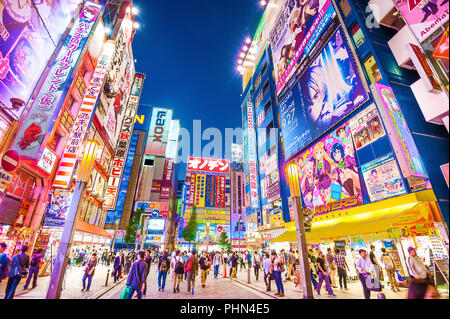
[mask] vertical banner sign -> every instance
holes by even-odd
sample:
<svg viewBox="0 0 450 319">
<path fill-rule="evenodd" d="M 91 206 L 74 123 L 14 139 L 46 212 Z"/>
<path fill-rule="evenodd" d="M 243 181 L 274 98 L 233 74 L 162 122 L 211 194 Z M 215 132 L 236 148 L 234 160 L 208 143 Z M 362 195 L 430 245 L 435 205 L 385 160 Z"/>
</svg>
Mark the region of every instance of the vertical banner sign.
<svg viewBox="0 0 450 319">
<path fill-rule="evenodd" d="M 148 138 L 146 153 L 154 155 L 165 155 L 167 144 L 170 125 L 172 118 L 173 111 L 169 109 L 165 108 L 154 107 L 152 112 L 152 116 L 151 121 Z"/>
<path fill-rule="evenodd" d="M 188 206 L 192 206 L 195 205 L 195 197 L 196 179 L 196 174 L 194 173 L 193 172 L 190 176 L 190 182 L 189 193 L 188 202 Z"/>
<path fill-rule="evenodd" d="M 427 176 L 418 151 L 405 119 L 393 91 L 390 87 L 376 83 L 370 85 L 375 99 L 379 107 L 379 111 L 384 120 L 389 137 L 393 146 L 402 171 L 405 177 L 415 176 L 416 177 L 427 178 Z"/>
<path fill-rule="evenodd" d="M 53 187 L 60 188 L 66 188 L 70 187 L 78 154 L 86 133 L 94 111 L 107 70 L 111 61 L 111 58 L 115 48 L 115 41 L 108 41 L 104 44 L 102 54 L 95 69 L 95 70 L 88 88 L 85 95 L 76 119 L 71 131 L 54 180 Z"/>
<path fill-rule="evenodd" d="M 166 159 L 165 162 L 164 171 L 161 189 L 160 198 L 161 199 L 168 199 L 170 198 L 170 194 L 172 183 L 173 169 L 174 163 L 173 159 Z"/>
<path fill-rule="evenodd" d="M 212 175 L 207 175 L 206 178 L 206 200 L 205 207 L 210 208 L 216 207 L 215 206 L 215 186 L 216 176 Z"/>
<path fill-rule="evenodd" d="M 196 205 L 197 207 L 201 207 L 201 208 L 205 207 L 205 187 L 206 175 L 197 175 L 196 182 L 196 201 L 195 199 Z"/>
<path fill-rule="evenodd" d="M 58 114 L 65 96 L 65 92 L 69 84 L 72 73 L 101 10 L 102 5 L 87 1 L 75 22 L 73 27 L 67 37 L 63 40 L 63 44 L 54 61 L 46 78 L 43 83 L 37 96 L 30 108 L 28 115 L 17 135 L 17 139 L 13 148 L 18 152 L 20 156 L 36 159 L 39 159 L 40 146 L 45 135 L 52 127 L 53 121 Z"/>
<path fill-rule="evenodd" d="M 226 177 L 224 176 L 217 176 L 216 196 L 216 207 L 221 208 L 225 207 L 225 185 Z"/>
<path fill-rule="evenodd" d="M 60 190 L 55 190 L 51 195 L 50 193 L 50 198 L 45 215 L 44 222 L 44 228 L 56 228 L 60 229 L 64 228 L 67 216 L 72 199 L 73 193 L 71 192 Z"/>
<path fill-rule="evenodd" d="M 410 43 L 408 43 L 406 48 L 416 69 L 424 83 L 427 90 L 432 93 L 438 94 L 442 92 L 442 90 L 429 64 L 421 50 L 418 46 Z"/>
<path fill-rule="evenodd" d="M 104 198 L 103 209 L 114 210 L 123 172 L 134 125 L 135 118 L 141 94 L 143 83 L 145 78 L 145 74 L 136 73 L 134 79 L 130 95 L 125 112 L 116 148 L 113 162 L 111 166 L 107 188 Z"/>
<path fill-rule="evenodd" d="M 256 146 L 256 133 L 254 125 L 254 118 L 253 105 L 251 102 L 247 102 L 247 108 L 248 142 L 248 146 L 249 152 L 248 156 L 249 160 L 250 178 L 250 206 L 254 209 L 259 207 L 258 202 L 259 202 L 258 193 L 257 153 Z"/>
</svg>

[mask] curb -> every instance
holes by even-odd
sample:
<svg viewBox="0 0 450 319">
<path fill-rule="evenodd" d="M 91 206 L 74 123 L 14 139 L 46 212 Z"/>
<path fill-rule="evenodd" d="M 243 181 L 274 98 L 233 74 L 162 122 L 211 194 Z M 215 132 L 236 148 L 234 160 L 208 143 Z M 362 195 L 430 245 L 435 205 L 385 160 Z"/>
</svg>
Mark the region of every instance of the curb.
<svg viewBox="0 0 450 319">
<path fill-rule="evenodd" d="M 128 274 L 127 276 L 125 276 L 117 282 L 110 287 L 106 287 L 102 290 L 87 298 L 88 299 L 98 299 L 119 285 L 128 278 Z"/>
</svg>

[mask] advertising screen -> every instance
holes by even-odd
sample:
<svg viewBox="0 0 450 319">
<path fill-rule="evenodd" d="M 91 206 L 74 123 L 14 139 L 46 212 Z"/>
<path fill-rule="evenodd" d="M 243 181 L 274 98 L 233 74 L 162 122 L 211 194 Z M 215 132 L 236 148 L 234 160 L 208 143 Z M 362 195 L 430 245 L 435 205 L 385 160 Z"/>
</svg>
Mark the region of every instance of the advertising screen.
<svg viewBox="0 0 450 319">
<path fill-rule="evenodd" d="M 349 123 L 353 139 L 355 145 L 357 150 L 375 141 L 381 137 L 385 136 L 385 132 L 378 112 L 376 106 L 373 104 L 348 121 Z"/>
<path fill-rule="evenodd" d="M 38 12 L 30 1 L 22 1 L 0 0 L 0 105 L 10 109 L 6 111 L 17 120 L 20 118 L 34 89 L 48 62 L 56 47 L 52 41 L 41 19 Z M 17 99 L 21 101 L 16 104 L 12 103 L 11 99 Z"/>
<path fill-rule="evenodd" d="M 406 1 L 400 0 L 396 0 L 395 3 L 398 9 L 401 13 L 404 19 L 420 42 L 422 42 L 439 29 L 442 28 L 449 18 L 449 5 L 448 1 L 438 0 L 410 0 Z"/>
<path fill-rule="evenodd" d="M 331 22 L 336 13 L 330 0 L 311 0 L 307 1 L 293 0 L 288 0 L 278 17 L 269 39 L 271 44 L 277 94 L 281 91 L 287 82 L 294 73 L 297 65 L 309 54 L 327 27 Z"/>
<path fill-rule="evenodd" d="M 22 125 L 17 135 L 17 139 L 13 148 L 22 156 L 34 159 L 38 156 L 40 146 L 45 135 L 53 126 L 55 117 L 57 116 L 64 100 L 64 92 L 67 88 L 73 70 L 80 56 L 86 42 L 101 10 L 102 6 L 92 2 L 88 1 L 83 7 L 70 32 L 64 40 L 62 46 L 50 68 L 49 72 L 44 81 L 37 96 L 32 105 L 26 119 Z"/>
<path fill-rule="evenodd" d="M 406 192 L 401 175 L 393 154 L 392 153 L 362 166 L 361 169 L 368 193 L 371 201 L 376 201 L 403 194 L 406 194 Z"/>
<path fill-rule="evenodd" d="M 338 29 L 319 55 L 300 77 L 281 102 L 279 106 L 280 110 L 281 127 L 283 135 L 284 154 L 285 160 L 289 159 L 314 139 L 327 130 L 338 121 L 360 106 L 368 99 L 368 95 L 364 87 L 342 30 Z"/>
<path fill-rule="evenodd" d="M 148 230 L 151 231 L 160 231 L 164 230 L 165 223 L 165 219 L 160 219 L 150 218 L 148 222 Z"/>
<path fill-rule="evenodd" d="M 356 161 L 349 125 L 347 123 L 333 131 L 304 152 L 296 159 L 297 164 L 300 170 L 300 186 L 305 208 L 310 208 L 315 210 L 315 214 L 318 214 L 341 209 L 346 207 L 359 205 L 363 203 L 359 173 Z"/>
<path fill-rule="evenodd" d="M 154 107 L 152 113 L 148 138 L 146 153 L 156 155 L 165 155 L 169 132 L 170 126 L 172 120 L 173 110 L 165 108 Z"/>
<path fill-rule="evenodd" d="M 187 169 L 190 171 L 208 172 L 221 173 L 229 173 L 230 168 L 229 167 L 230 163 L 228 160 L 220 159 L 198 158 L 193 157 L 189 157 L 188 161 L 188 165 Z"/>
<path fill-rule="evenodd" d="M 50 195 L 50 201 L 47 206 L 47 210 L 45 215 L 44 224 L 44 228 L 62 228 L 64 227 L 68 212 L 72 199 L 73 193 L 67 191 L 59 190 L 54 190 L 53 194 Z"/>
</svg>

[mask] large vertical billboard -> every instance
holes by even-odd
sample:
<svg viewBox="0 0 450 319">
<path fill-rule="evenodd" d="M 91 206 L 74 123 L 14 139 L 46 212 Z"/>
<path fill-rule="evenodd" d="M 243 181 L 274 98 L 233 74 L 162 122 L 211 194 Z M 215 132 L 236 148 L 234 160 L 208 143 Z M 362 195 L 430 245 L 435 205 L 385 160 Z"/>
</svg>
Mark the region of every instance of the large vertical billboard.
<svg viewBox="0 0 450 319">
<path fill-rule="evenodd" d="M 147 145 L 146 152 L 147 154 L 158 155 L 164 156 L 166 151 L 167 144 L 170 126 L 172 119 L 173 112 L 171 109 L 156 107 L 154 107 L 152 113 Z"/>
<path fill-rule="evenodd" d="M 270 34 L 270 40 L 274 69 L 277 94 L 281 91 L 295 71 L 298 64 L 309 54 L 336 14 L 333 6 L 330 0 L 314 0 L 312 1 L 288 0 L 278 17 L 274 27 Z"/>
<path fill-rule="evenodd" d="M 45 135 L 53 126 L 53 122 L 58 114 L 64 99 L 64 94 L 68 88 L 72 73 L 101 10 L 102 6 L 93 2 L 87 1 L 81 10 L 70 32 L 63 41 L 63 44 L 54 61 L 34 101 L 33 101 L 28 114 L 17 135 L 17 139 L 13 147 L 21 156 L 34 159 L 38 159 L 40 146 Z"/>
<path fill-rule="evenodd" d="M 126 159 L 128 154 L 128 150 L 133 131 L 136 114 L 142 90 L 143 84 L 145 78 L 145 74 L 136 73 L 134 79 L 129 99 L 125 110 L 123 119 L 113 161 L 110 170 L 108 184 L 104 198 L 103 209 L 114 210 L 119 188 L 121 183 Z"/>
<path fill-rule="evenodd" d="M 255 118 L 253 105 L 251 102 L 247 102 L 246 110 L 247 118 L 247 124 L 248 146 L 248 161 L 250 192 L 250 206 L 253 210 L 259 208 L 259 196 L 258 192 L 259 186 L 259 181 L 257 163 L 258 161 L 257 156 L 256 139 Z"/>
<path fill-rule="evenodd" d="M 99 60 L 84 97 L 79 111 L 72 128 L 63 154 L 53 183 L 53 187 L 66 188 L 70 187 L 75 166 L 79 152 L 81 146 L 88 128 L 89 123 L 91 123 L 92 115 L 97 104 L 101 88 L 115 48 L 115 41 L 109 41 L 104 44 L 102 54 Z"/>
<path fill-rule="evenodd" d="M 368 96 L 346 40 L 342 29 L 338 29 L 323 49 L 319 55 L 304 72 L 279 104 L 281 124 L 283 134 L 284 158 L 288 160 L 313 140 L 327 130 L 341 119 L 356 109 L 368 100 Z"/>
<path fill-rule="evenodd" d="M 78 7 L 80 0 L 62 1 L 24 1 L 0 0 L 0 102 L 10 109 L 5 109 L 14 119 L 19 120 L 23 111 L 56 46 Z M 14 99 L 21 99 L 23 103 L 15 104 L 17 108 L 10 108 Z"/>
<path fill-rule="evenodd" d="M 395 4 L 406 22 L 411 28 L 417 38 L 421 43 L 436 31 L 444 27 L 445 23 L 449 20 L 449 2 L 444 0 L 409 0 L 407 1 L 395 0 Z"/>
</svg>

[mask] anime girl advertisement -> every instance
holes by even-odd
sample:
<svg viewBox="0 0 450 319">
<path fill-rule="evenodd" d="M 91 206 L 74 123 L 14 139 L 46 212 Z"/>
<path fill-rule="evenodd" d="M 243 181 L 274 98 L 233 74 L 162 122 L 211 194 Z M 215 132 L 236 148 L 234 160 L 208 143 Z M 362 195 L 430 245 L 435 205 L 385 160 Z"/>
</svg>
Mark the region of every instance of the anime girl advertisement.
<svg viewBox="0 0 450 319">
<path fill-rule="evenodd" d="M 347 123 L 333 131 L 328 135 L 308 149 L 295 160 L 300 170 L 300 186 L 304 203 L 306 208 L 315 208 L 326 205 L 330 203 L 351 197 L 356 197 L 359 205 L 363 203 L 359 174 L 349 127 Z"/>
<path fill-rule="evenodd" d="M 315 138 L 325 132 L 334 124 L 360 106 L 368 99 L 368 95 L 362 82 L 343 33 L 342 29 L 338 29 L 318 56 L 300 77 L 291 90 L 280 102 L 280 110 L 281 128 L 283 132 L 284 154 L 287 160 Z"/>
<path fill-rule="evenodd" d="M 54 190 L 54 192 L 49 195 L 50 200 L 47 206 L 47 210 L 45 216 L 44 223 L 44 227 L 51 228 L 62 228 L 64 227 L 68 212 L 72 199 L 73 193 L 67 191 L 61 190 Z"/>
</svg>

